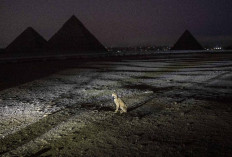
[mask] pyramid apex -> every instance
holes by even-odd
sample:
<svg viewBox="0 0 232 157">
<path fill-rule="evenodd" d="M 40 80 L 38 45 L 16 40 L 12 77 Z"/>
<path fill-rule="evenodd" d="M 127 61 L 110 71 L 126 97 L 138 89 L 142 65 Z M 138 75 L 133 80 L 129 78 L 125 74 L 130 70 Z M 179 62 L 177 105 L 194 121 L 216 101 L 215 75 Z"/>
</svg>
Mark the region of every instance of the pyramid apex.
<svg viewBox="0 0 232 157">
<path fill-rule="evenodd" d="M 187 34 L 185 33 L 190 34 L 191 34 L 191 33 L 187 28 L 183 34 Z"/>
<path fill-rule="evenodd" d="M 69 24 L 67 25 L 72 25 L 76 24 L 81 25 L 79 24 L 83 25 L 75 15 L 73 15 L 63 24 L 65 25 Z"/>
<path fill-rule="evenodd" d="M 33 31 L 35 30 L 31 27 L 27 27 L 25 30 L 25 31 L 28 30 Z"/>
<path fill-rule="evenodd" d="M 68 21 L 73 20 L 78 20 L 78 18 L 74 15 L 72 15 L 69 19 Z"/>
<path fill-rule="evenodd" d="M 77 18 L 74 14 L 70 17 L 73 18 Z"/>
</svg>

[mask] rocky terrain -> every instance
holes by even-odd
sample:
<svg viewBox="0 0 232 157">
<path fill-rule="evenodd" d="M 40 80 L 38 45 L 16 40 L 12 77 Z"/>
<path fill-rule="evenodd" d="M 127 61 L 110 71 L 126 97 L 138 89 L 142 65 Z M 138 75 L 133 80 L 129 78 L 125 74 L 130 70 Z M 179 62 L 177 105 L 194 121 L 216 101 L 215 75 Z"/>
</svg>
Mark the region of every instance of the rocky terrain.
<svg viewBox="0 0 232 157">
<path fill-rule="evenodd" d="M 202 53 L 184 54 L 159 54 L 147 57 L 134 59 L 127 58 L 118 60 L 86 61 L 78 64 L 73 61 L 66 61 L 69 66 L 58 68 L 63 61 L 55 62 L 56 70 L 49 70 L 50 65 L 44 69 L 52 72 L 36 79 L 33 74 L 33 80 L 10 88 L 4 88 L 0 93 L 0 156 L 232 156 L 232 116 L 231 112 L 232 90 L 232 53 L 224 53 L 206 54 Z M 111 95 L 113 91 L 117 93 L 128 106 L 128 114 L 114 113 L 115 107 Z M 48 61 L 44 63 L 35 63 L 37 65 L 47 65 Z M 29 65 L 33 63 L 21 63 Z"/>
</svg>

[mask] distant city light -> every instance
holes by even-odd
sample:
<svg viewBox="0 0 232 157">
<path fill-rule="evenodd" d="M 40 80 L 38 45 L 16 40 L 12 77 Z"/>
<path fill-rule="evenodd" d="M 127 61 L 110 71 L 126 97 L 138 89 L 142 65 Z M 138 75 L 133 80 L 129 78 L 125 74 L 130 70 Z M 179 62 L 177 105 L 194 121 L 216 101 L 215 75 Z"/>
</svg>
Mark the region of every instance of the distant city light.
<svg viewBox="0 0 232 157">
<path fill-rule="evenodd" d="M 218 46 L 217 46 L 212 49 L 216 50 L 222 50 L 222 47 Z"/>
</svg>

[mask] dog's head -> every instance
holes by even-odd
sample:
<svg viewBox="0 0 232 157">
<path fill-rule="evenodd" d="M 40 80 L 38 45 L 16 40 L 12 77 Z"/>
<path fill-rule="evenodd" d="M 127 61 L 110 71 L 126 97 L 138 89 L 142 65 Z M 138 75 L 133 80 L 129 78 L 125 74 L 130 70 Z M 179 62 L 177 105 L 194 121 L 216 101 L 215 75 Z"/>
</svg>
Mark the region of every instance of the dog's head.
<svg viewBox="0 0 232 157">
<path fill-rule="evenodd" d="M 112 96 L 115 100 L 117 98 L 117 94 L 116 93 L 112 93 Z"/>
</svg>

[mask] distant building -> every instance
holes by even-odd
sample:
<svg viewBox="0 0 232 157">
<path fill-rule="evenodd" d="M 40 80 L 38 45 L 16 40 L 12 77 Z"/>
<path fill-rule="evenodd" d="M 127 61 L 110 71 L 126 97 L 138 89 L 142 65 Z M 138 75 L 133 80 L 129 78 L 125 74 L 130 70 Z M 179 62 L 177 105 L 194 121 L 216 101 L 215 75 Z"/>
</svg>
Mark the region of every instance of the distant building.
<svg viewBox="0 0 232 157">
<path fill-rule="evenodd" d="M 204 50 L 204 49 L 201 45 L 193 36 L 187 29 L 174 45 L 171 49 L 172 50 Z"/>
<path fill-rule="evenodd" d="M 77 53 L 85 51 L 95 51 L 93 52 L 100 51 L 106 51 L 105 47 L 93 36 L 77 18 L 73 15 L 61 28 L 58 32 L 54 34 L 48 42 L 48 47 L 50 51 L 54 51 L 55 53 L 59 52 L 66 53 Z"/>
<path fill-rule="evenodd" d="M 31 27 L 29 27 L 24 31 L 11 43 L 7 46 L 6 51 L 7 52 L 11 51 L 9 52 L 22 53 L 28 53 L 42 51 L 46 48 L 47 44 L 47 41 L 38 33 Z"/>
</svg>

